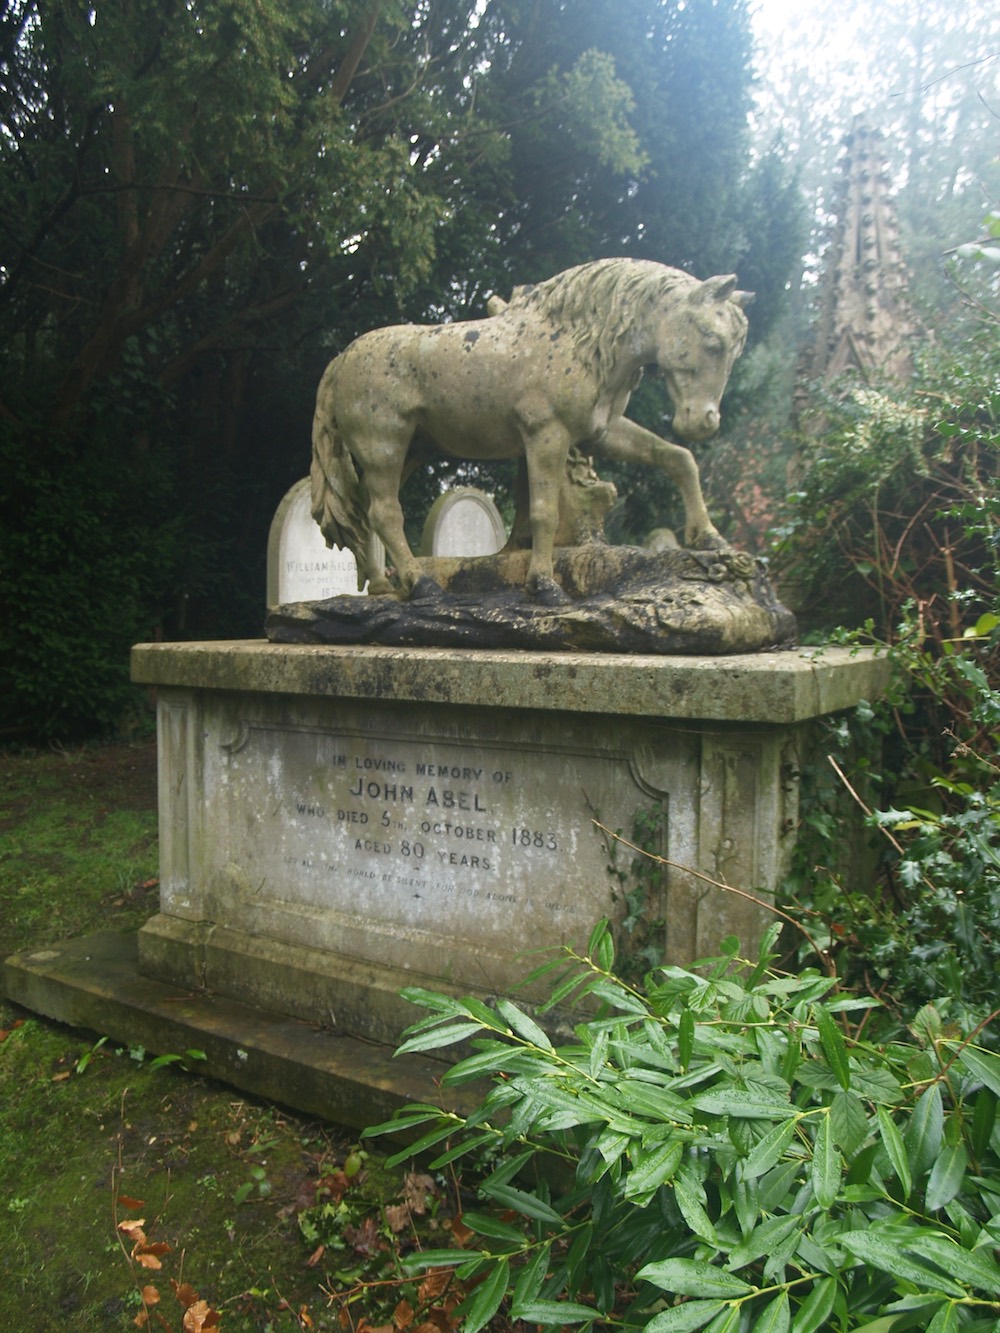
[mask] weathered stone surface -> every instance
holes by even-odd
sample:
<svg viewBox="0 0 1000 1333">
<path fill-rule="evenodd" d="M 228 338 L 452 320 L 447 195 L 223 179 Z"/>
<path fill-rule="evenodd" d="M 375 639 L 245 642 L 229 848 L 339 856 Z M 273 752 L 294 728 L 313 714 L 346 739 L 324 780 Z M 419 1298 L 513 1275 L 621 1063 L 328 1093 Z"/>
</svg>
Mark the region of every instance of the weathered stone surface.
<svg viewBox="0 0 1000 1333">
<path fill-rule="evenodd" d="M 406 469 L 438 454 L 461 459 L 526 458 L 530 497 L 527 513 L 531 552 L 525 571 L 530 590 L 550 588 L 553 581 L 553 550 L 559 529 L 571 450 L 659 468 L 677 484 L 685 509 L 685 539 L 694 549 L 715 549 L 724 544 L 708 516 L 693 455 L 682 444 L 656 435 L 625 417 L 626 406 L 646 366 L 660 367 L 673 406 L 672 431 L 679 439 L 698 442 L 710 438 L 719 428 L 721 395 L 747 335 L 746 299 L 731 274 L 702 281 L 653 261 L 613 258 L 580 265 L 537 285 L 516 289 L 509 303 L 495 302 L 492 318 L 427 327 L 409 325 L 373 330 L 355 341 L 329 364 L 318 389 L 313 429 L 312 512 L 329 543 L 354 550 L 362 577 L 368 576 L 371 531 L 381 538 L 400 590 L 408 596 L 421 573 L 406 538 L 397 487 Z M 574 499 L 574 528 L 593 528 L 604 515 L 596 488 L 585 505 Z"/>
<path fill-rule="evenodd" d="M 139 972 L 136 936 L 105 931 L 7 957 L 3 966 L 4 994 L 17 1004 L 55 1020 L 108 1035 L 116 1040 L 160 1055 L 198 1048 L 207 1057 L 198 1070 L 241 1090 L 347 1126 L 361 1128 L 385 1119 L 410 1101 L 439 1102 L 444 1063 L 421 1056 L 393 1057 L 392 1049 L 352 1038 L 325 1026 L 319 1013 L 311 1024 L 197 988 L 179 987 Z M 473 1105 L 467 1089 L 445 1094 L 456 1109 Z M 414 1022 L 423 1013 L 412 1008 Z"/>
<path fill-rule="evenodd" d="M 268 614 L 265 633 L 272 642 L 503 648 L 668 654 L 728 654 L 790 645 L 797 633 L 793 615 L 777 601 L 760 561 L 738 552 L 651 551 L 593 543 L 556 552 L 555 572 L 566 598 L 555 606 L 534 601 L 523 592 L 530 552 L 517 551 L 471 560 L 422 560 L 423 577 L 412 600 L 403 602 L 394 597 L 338 598 L 274 607 Z"/>
<path fill-rule="evenodd" d="M 544 715 L 551 712 L 773 725 L 804 722 L 881 696 L 889 678 L 889 662 L 868 650 L 826 647 L 720 657 L 646 657 L 617 654 L 557 653 L 482 650 L 281 645 L 258 640 L 139 644 L 132 651 L 132 680 L 145 686 L 341 700 L 452 704 L 455 708 L 530 710 Z"/>
<path fill-rule="evenodd" d="M 421 544 L 421 554 L 426 556 L 471 557 L 495 554 L 506 545 L 507 535 L 501 515 L 491 497 L 476 487 L 459 487 L 444 492 L 433 504 L 424 523 Z"/>
<path fill-rule="evenodd" d="M 648 912 L 671 961 L 690 962 L 731 932 L 751 947 L 768 914 L 718 885 L 750 886 L 766 900 L 780 881 L 792 843 L 805 721 L 831 703 L 842 708 L 879 689 L 879 663 L 838 651 L 828 662 L 793 653 L 707 659 L 232 644 L 149 645 L 135 650 L 135 677 L 158 682 L 161 777 L 161 912 L 141 932 L 140 955 L 145 973 L 183 985 L 205 986 L 255 1005 L 333 1024 L 341 1030 L 392 1043 L 409 1016 L 397 993 L 405 984 L 487 995 L 507 992 L 531 966 L 532 950 L 585 941 L 596 918 L 623 912 L 621 886 L 601 824 L 629 831 L 639 811 L 663 810 L 661 850 L 671 862 L 649 893 Z M 727 721 L 705 720 L 725 707 Z"/>
</svg>

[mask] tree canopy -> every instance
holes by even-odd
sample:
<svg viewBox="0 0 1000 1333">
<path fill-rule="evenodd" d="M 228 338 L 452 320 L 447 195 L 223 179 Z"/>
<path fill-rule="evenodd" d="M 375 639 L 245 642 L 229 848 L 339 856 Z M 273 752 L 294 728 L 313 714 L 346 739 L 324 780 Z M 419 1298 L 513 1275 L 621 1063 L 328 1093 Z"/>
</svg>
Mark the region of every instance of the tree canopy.
<svg viewBox="0 0 1000 1333">
<path fill-rule="evenodd" d="M 748 127 L 752 50 L 746 0 L 489 0 L 116 0 L 1 0 L 0 38 L 0 505 L 7 627 L 0 645 L 12 685 L 2 722 L 55 730 L 81 722 L 109 723 L 120 706 L 129 642 L 154 635 L 255 633 L 260 625 L 267 522 L 284 489 L 307 469 L 312 401 L 324 362 L 358 333 L 383 323 L 481 315 L 488 294 L 604 254 L 633 253 L 706 275 L 735 270 L 761 293 L 758 332 L 775 306 L 796 247 L 783 223 L 793 185 L 776 157 L 752 165 Z"/>
</svg>

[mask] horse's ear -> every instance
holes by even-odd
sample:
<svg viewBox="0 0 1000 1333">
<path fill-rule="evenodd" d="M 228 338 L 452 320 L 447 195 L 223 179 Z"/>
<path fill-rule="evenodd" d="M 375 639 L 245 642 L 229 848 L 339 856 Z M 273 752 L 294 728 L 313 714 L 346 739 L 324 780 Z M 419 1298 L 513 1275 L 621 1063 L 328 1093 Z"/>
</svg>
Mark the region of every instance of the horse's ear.
<svg viewBox="0 0 1000 1333">
<path fill-rule="evenodd" d="M 733 298 L 740 307 L 744 309 L 753 302 L 757 293 L 746 291 L 738 290 L 733 293 Z"/>
<path fill-rule="evenodd" d="M 705 280 L 702 284 L 699 295 L 699 299 L 706 303 L 710 300 L 722 301 L 727 300 L 731 297 L 736 289 L 737 275 L 718 275 Z"/>
</svg>

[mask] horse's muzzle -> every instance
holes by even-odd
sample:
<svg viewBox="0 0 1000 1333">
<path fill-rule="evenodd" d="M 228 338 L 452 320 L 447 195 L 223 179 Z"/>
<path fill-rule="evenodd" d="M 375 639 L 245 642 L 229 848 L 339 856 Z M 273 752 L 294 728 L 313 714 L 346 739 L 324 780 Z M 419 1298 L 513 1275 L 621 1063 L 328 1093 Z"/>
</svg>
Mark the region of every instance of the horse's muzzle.
<svg viewBox="0 0 1000 1333">
<path fill-rule="evenodd" d="M 720 424 L 720 414 L 717 406 L 712 405 L 694 409 L 686 409 L 674 412 L 673 430 L 684 439 L 698 442 L 706 440 L 716 433 Z"/>
</svg>

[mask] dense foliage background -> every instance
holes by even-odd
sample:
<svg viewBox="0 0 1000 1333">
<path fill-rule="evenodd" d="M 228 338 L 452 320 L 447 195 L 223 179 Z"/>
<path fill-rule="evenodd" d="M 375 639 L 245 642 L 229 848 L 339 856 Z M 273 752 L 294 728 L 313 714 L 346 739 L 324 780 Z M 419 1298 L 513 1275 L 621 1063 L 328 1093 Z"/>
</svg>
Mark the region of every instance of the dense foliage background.
<svg viewBox="0 0 1000 1333">
<path fill-rule="evenodd" d="M 754 335 L 763 336 L 801 244 L 791 176 L 776 156 L 751 154 L 752 45 L 746 0 L 636 0 L 625 8 L 611 0 L 422 0 L 230 0 L 158 5 L 7 0 L 0 14 L 0 559 L 3 576 L 1 729 L 62 736 L 116 726 L 127 703 L 127 649 L 136 639 L 259 634 L 268 523 L 284 490 L 307 470 L 314 389 L 326 361 L 361 331 L 386 323 L 482 315 L 487 294 L 591 258 L 620 253 L 648 256 L 695 272 L 734 271 L 760 294 Z M 650 398 L 645 411 L 659 417 L 665 402 Z"/>
</svg>

